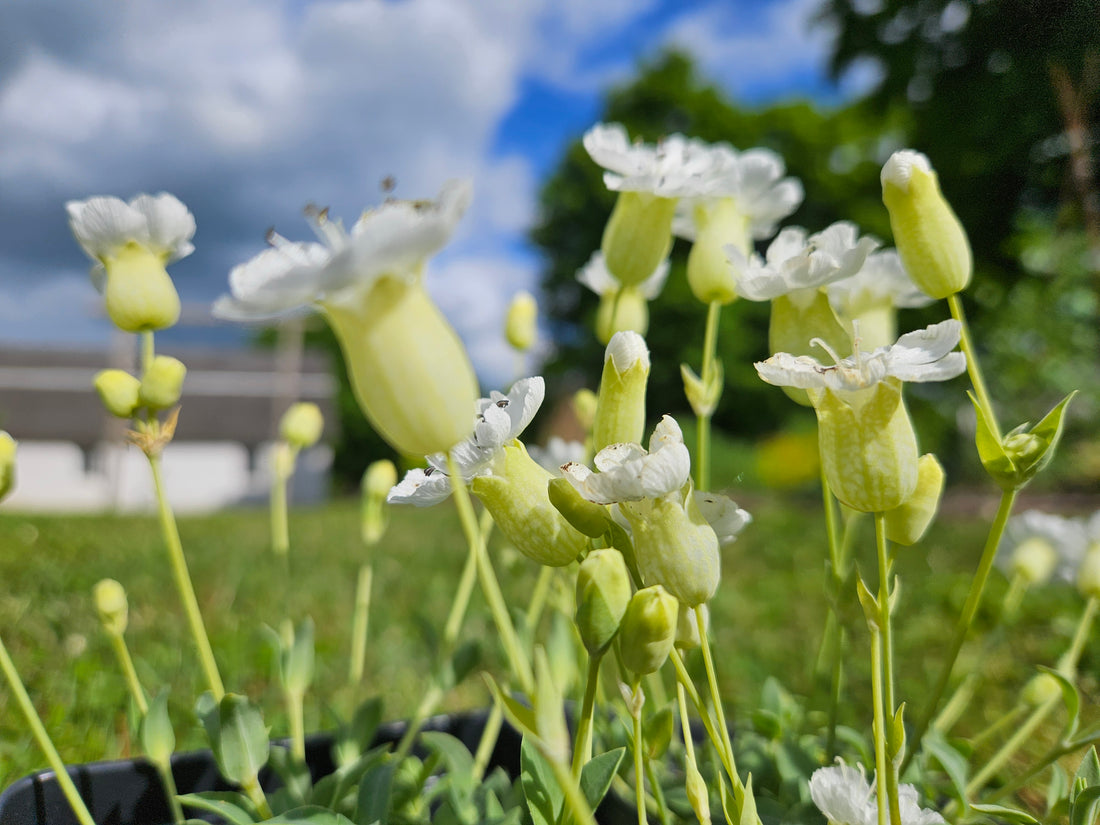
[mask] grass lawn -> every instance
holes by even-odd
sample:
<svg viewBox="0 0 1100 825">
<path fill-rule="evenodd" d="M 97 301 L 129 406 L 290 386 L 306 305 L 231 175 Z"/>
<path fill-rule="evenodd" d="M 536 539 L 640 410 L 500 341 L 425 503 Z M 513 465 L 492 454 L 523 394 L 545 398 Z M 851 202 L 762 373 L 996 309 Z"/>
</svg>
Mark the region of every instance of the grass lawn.
<svg viewBox="0 0 1100 825">
<path fill-rule="evenodd" d="M 306 718 L 307 730 L 332 726 L 330 710 L 344 714 L 360 700 L 381 693 L 392 719 L 408 714 L 421 696 L 429 663 L 422 625 L 441 629 L 465 553 L 455 514 L 449 504 L 425 510 L 397 509 L 377 557 L 366 678 L 356 689 L 346 685 L 350 621 L 357 569 L 363 558 L 356 503 L 338 502 L 321 508 L 294 510 L 291 515 L 292 590 L 283 597 L 283 577 L 269 551 L 266 511 L 251 510 L 180 519 L 179 526 L 195 585 L 227 689 L 262 699 L 275 736 L 287 733 L 262 626 L 311 614 L 317 626 L 318 676 Z M 188 710 L 203 686 L 154 519 L 150 516 L 56 516 L 0 513 L 0 631 L 64 759 L 75 763 L 131 754 L 126 688 L 91 605 L 91 588 L 101 577 L 115 577 L 127 588 L 131 608 L 127 639 L 147 692 L 168 685 L 180 748 L 204 745 Z M 721 677 L 733 717 L 744 720 L 769 674 L 824 708 L 824 696 L 811 671 L 826 615 L 822 518 L 817 499 L 759 498 L 739 502 L 753 512 L 756 521 L 724 555 L 724 583 L 712 605 L 712 625 Z M 897 566 L 903 584 L 896 622 L 900 697 L 918 709 L 936 673 L 984 540 L 986 523 L 970 515 L 942 518 L 918 549 L 899 548 Z M 961 726 L 972 733 L 1014 703 L 1017 691 L 1033 672 L 1015 660 L 1051 665 L 1067 644 L 1083 601 L 1064 586 L 1030 594 L 1009 640 L 982 657 L 977 645 L 965 647 L 961 667 L 977 667 L 981 658 L 992 677 Z M 44 764 L 5 685 L 0 685 L 0 788 Z M 870 722 L 868 635 L 855 607 L 844 721 L 865 729 Z M 536 566 L 501 545 L 497 536 L 492 555 L 506 595 L 514 606 L 525 607 L 537 573 Z M 486 704 L 488 695 L 479 679 L 470 678 L 447 698 L 447 709 Z M 464 629 L 464 638 L 496 638 L 478 593 Z M 1080 665 L 1086 700 L 1096 695 L 1097 650 L 1089 644 Z M 976 624 L 989 626 L 1006 585 L 996 572 Z M 875 580 L 873 537 L 867 524 L 857 548 L 858 563 L 869 581 Z"/>
</svg>

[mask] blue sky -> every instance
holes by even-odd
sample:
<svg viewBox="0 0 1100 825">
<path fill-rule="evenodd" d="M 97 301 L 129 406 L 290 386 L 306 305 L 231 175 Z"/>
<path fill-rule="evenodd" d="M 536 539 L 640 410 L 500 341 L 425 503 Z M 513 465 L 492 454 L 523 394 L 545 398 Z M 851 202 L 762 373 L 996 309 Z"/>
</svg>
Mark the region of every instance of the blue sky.
<svg viewBox="0 0 1100 825">
<path fill-rule="evenodd" d="M 197 216 L 196 252 L 171 269 L 193 319 L 224 289 L 229 268 L 261 250 L 269 226 L 296 240 L 310 237 L 300 212 L 306 203 L 325 205 L 348 222 L 381 198 L 380 181 L 392 174 L 400 197 L 430 197 L 448 177 L 471 177 L 476 197 L 454 240 L 429 270 L 429 288 L 465 339 L 488 387 L 505 379 L 513 364 L 502 343 L 502 317 L 512 293 L 535 285 L 539 261 L 523 240 L 534 218 L 538 185 L 566 146 L 599 118 L 601 96 L 610 85 L 628 79 L 639 61 L 673 45 L 693 53 L 704 75 L 752 106 L 803 96 L 831 104 L 860 91 L 872 78 L 851 77 L 838 89 L 824 75 L 831 33 L 810 24 L 821 0 L 348 0 L 197 0 L 174 4 L 139 0 L 6 0 L 0 7 L 0 345 L 38 343 L 107 346 L 111 332 L 87 276 L 87 262 L 67 231 L 63 202 L 105 193 L 127 198 L 142 192 L 171 191 Z M 235 327 L 190 329 L 190 339 L 244 340 Z"/>
</svg>

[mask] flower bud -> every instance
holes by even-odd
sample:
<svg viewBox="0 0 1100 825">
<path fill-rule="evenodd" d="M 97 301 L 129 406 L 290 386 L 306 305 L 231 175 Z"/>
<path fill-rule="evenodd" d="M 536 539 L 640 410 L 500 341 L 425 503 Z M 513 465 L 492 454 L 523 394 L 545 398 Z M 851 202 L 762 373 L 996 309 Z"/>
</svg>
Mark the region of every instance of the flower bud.
<svg viewBox="0 0 1100 825">
<path fill-rule="evenodd" d="M 689 762 L 686 767 L 686 791 L 688 800 L 697 819 L 703 825 L 708 825 L 711 821 L 710 813 L 709 796 L 707 785 L 698 768 L 694 762 Z"/>
<path fill-rule="evenodd" d="M 536 339 L 537 331 L 537 306 L 536 299 L 529 292 L 521 291 L 514 296 L 507 312 L 505 333 L 508 343 L 515 349 L 521 352 L 525 352 L 530 349 Z"/>
<path fill-rule="evenodd" d="M 95 605 L 99 618 L 106 632 L 114 636 L 120 636 L 125 632 L 128 622 L 128 603 L 126 594 L 122 585 L 116 580 L 107 578 L 100 581 L 94 586 L 93 593 Z"/>
<path fill-rule="evenodd" d="M 132 332 L 154 331 L 170 327 L 178 321 L 181 309 L 180 299 L 173 283 L 165 268 L 165 258 L 134 242 L 130 242 L 118 250 L 113 257 L 105 258 L 106 279 L 104 290 L 106 310 L 112 322 L 123 331 Z"/>
<path fill-rule="evenodd" d="M 723 198 L 711 203 L 700 203 L 695 206 L 693 215 L 696 227 L 696 235 L 687 259 L 687 279 L 693 294 L 700 301 L 707 304 L 714 302 L 727 305 L 737 298 L 732 268 L 725 251 L 726 245 L 733 245 L 747 256 L 751 249 L 748 217 L 740 212 L 732 198 Z"/>
<path fill-rule="evenodd" d="M 672 242 L 672 225 L 676 204 L 675 200 L 637 191 L 621 191 L 603 234 L 601 248 L 608 271 L 625 286 L 637 285 L 649 278 L 668 255 Z"/>
<path fill-rule="evenodd" d="M 1032 707 L 1039 707 L 1061 695 L 1061 688 L 1057 678 L 1046 672 L 1040 672 L 1031 678 L 1025 686 L 1021 694 L 1021 699 L 1028 705 Z"/>
<path fill-rule="evenodd" d="M 596 504 L 583 498 L 570 481 L 565 478 L 552 478 L 548 484 L 548 498 L 553 505 L 572 526 L 585 535 L 594 538 L 602 537 L 611 527 L 611 518 L 605 505 Z"/>
<path fill-rule="evenodd" d="M 632 331 L 644 336 L 648 330 L 649 314 L 647 299 L 634 287 L 625 286 L 606 293 L 601 296 L 597 311 L 595 330 L 598 340 L 606 345 L 615 334 L 622 331 Z"/>
<path fill-rule="evenodd" d="M 1087 550 L 1078 570 L 1076 584 L 1081 593 L 1090 598 L 1100 598 L 1100 542 L 1093 542 Z"/>
<path fill-rule="evenodd" d="M 490 512 L 499 529 L 519 551 L 536 562 L 550 566 L 564 566 L 575 560 L 587 544 L 587 538 L 573 527 L 550 502 L 547 491 L 552 475 L 532 459 L 519 441 L 514 440 L 502 448 L 502 459 L 491 475 L 474 477 L 469 487 Z"/>
<path fill-rule="evenodd" d="M 660 585 L 679 601 L 692 608 L 704 603 L 715 594 L 720 580 L 720 557 L 718 537 L 702 514 L 693 495 L 687 494 L 682 505 L 676 497 L 663 497 L 636 506 L 626 501 L 619 505 L 631 526 L 636 562 L 644 582 Z"/>
<path fill-rule="evenodd" d="M 886 536 L 890 541 L 907 546 L 914 544 L 921 538 L 935 516 L 943 490 L 945 475 L 942 467 L 933 454 L 924 454 L 918 461 L 918 476 L 916 489 L 912 496 L 898 507 L 885 513 Z"/>
<path fill-rule="evenodd" d="M 186 372 L 186 366 L 176 358 L 161 355 L 155 357 L 143 375 L 140 383 L 139 394 L 141 404 L 155 410 L 169 408 L 179 401 Z"/>
<path fill-rule="evenodd" d="M 672 649 L 676 634 L 677 617 L 679 606 L 677 600 L 658 584 L 637 591 L 632 597 L 620 624 L 619 643 L 623 664 L 628 670 L 640 675 L 657 671 L 664 663 Z"/>
<path fill-rule="evenodd" d="M 355 397 L 373 427 L 397 450 L 408 455 L 420 456 L 447 451 L 472 432 L 479 391 L 477 381 L 461 340 L 420 284 L 410 284 L 393 277 L 383 277 L 374 282 L 360 302 L 330 302 L 322 305 L 343 352 Z"/>
<path fill-rule="evenodd" d="M 598 401 L 596 394 L 588 388 L 582 388 L 573 395 L 573 408 L 579 422 L 586 433 L 591 431 L 594 424 Z"/>
<path fill-rule="evenodd" d="M 282 439 L 297 449 L 305 449 L 311 447 L 319 441 L 323 430 L 324 422 L 320 409 L 316 404 L 309 402 L 298 402 L 290 406 L 283 415 L 280 422 L 280 434 Z"/>
<path fill-rule="evenodd" d="M 883 200 L 888 210 L 895 243 L 903 264 L 913 280 L 922 291 L 935 298 L 945 298 L 966 288 L 972 275 L 972 258 L 970 246 L 964 229 L 940 190 L 938 179 L 926 156 L 910 149 L 893 153 L 882 169 Z"/>
<path fill-rule="evenodd" d="M 592 551 L 581 564 L 578 571 L 576 589 L 576 608 L 575 621 L 580 637 L 590 655 L 603 654 L 614 639 L 631 598 L 631 586 L 629 574 L 622 554 L 613 548 Z"/>
<path fill-rule="evenodd" d="M 16 468 L 16 442 L 7 432 L 0 430 L 0 501 L 14 488 Z"/>
<path fill-rule="evenodd" d="M 918 483 L 918 450 L 912 424 L 902 399 L 900 384 L 894 379 L 886 379 L 867 389 L 843 393 L 844 399 L 830 389 L 823 390 L 814 403 L 819 425 L 819 442 L 823 469 L 833 493 L 842 503 L 855 510 L 863 512 L 885 512 L 896 508 L 913 495 Z"/>
<path fill-rule="evenodd" d="M 388 525 L 386 498 L 398 481 L 396 468 L 389 459 L 381 459 L 373 462 L 369 465 L 362 478 L 361 485 L 362 498 L 361 529 L 362 540 L 369 546 L 376 544 L 382 537 Z"/>
<path fill-rule="evenodd" d="M 810 355 L 815 356 L 821 354 L 809 342 L 815 339 L 820 339 L 830 346 L 839 356 L 846 357 L 852 353 L 851 340 L 846 330 L 838 319 L 825 291 L 806 289 L 772 299 L 769 326 L 769 350 L 774 353 L 786 352 L 796 356 Z M 804 406 L 811 406 L 807 390 L 782 386 L 783 391 L 794 401 Z"/>
<path fill-rule="evenodd" d="M 141 381 L 126 371 L 118 369 L 108 369 L 98 372 L 94 379 L 94 387 L 107 411 L 117 417 L 127 419 L 132 418 L 136 409 L 140 406 L 140 393 Z"/>
<path fill-rule="evenodd" d="M 649 352 L 644 340 L 639 334 L 631 332 L 615 333 L 607 347 L 592 438 L 592 448 L 595 453 L 611 444 L 624 442 L 641 443 L 645 424 L 645 395 L 650 366 Z"/>
<path fill-rule="evenodd" d="M 1019 543 L 1013 551 L 1009 564 L 1011 574 L 1020 576 L 1030 585 L 1043 584 L 1050 580 L 1058 566 L 1059 554 L 1050 541 L 1038 535 L 1034 535 Z"/>
</svg>

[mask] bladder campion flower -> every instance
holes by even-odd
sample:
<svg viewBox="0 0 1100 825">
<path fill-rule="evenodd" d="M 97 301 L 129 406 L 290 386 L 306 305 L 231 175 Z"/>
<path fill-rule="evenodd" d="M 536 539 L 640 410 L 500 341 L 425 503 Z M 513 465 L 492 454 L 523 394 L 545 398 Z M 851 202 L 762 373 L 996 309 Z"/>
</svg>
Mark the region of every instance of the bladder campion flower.
<svg viewBox="0 0 1100 825">
<path fill-rule="evenodd" d="M 577 273 L 576 277 L 579 282 L 600 296 L 595 327 L 598 340 L 605 346 L 616 332 L 630 330 L 644 336 L 647 332 L 649 319 L 648 302 L 657 297 L 665 284 L 669 271 L 668 258 L 663 259 L 651 275 L 637 285 L 624 286 L 608 271 L 602 251 L 596 251 Z"/>
<path fill-rule="evenodd" d="M 70 227 L 80 246 L 96 262 L 91 271 L 92 281 L 97 290 L 104 294 L 107 313 L 115 325 L 127 332 L 153 331 L 172 326 L 180 318 L 180 301 L 174 285 L 165 268 L 167 264 L 190 254 L 194 248 L 191 240 L 196 228 L 194 217 L 178 199 L 166 192 L 151 196 L 143 193 L 127 203 L 115 197 L 95 197 L 82 201 L 71 201 L 66 204 Z"/>
<path fill-rule="evenodd" d="M 308 213 L 323 244 L 292 243 L 273 233 L 268 237 L 272 247 L 229 273 L 231 296 L 223 296 L 214 306 L 214 315 L 235 320 L 271 319 L 310 304 L 320 308 L 341 344 L 355 396 L 371 424 L 398 450 L 414 456 L 447 450 L 471 433 L 470 413 L 479 397 L 476 377 L 460 339 L 423 288 L 425 261 L 445 244 L 470 201 L 470 184 L 456 180 L 445 185 L 436 201 L 388 201 L 379 208 L 365 212 L 348 233 L 323 210 Z"/>
<path fill-rule="evenodd" d="M 824 364 L 811 357 L 779 353 L 755 365 L 762 379 L 773 385 L 806 389 L 819 421 L 819 444 L 825 474 L 836 497 L 851 508 L 866 512 L 884 512 L 898 507 L 912 495 L 918 484 L 918 455 L 915 435 L 902 399 L 902 382 L 924 382 L 948 380 L 960 374 L 966 368 L 965 354 L 952 351 L 959 341 L 962 329 L 957 321 L 948 320 L 902 336 L 894 345 L 863 354 L 857 347 L 852 357 L 840 358 L 823 342 L 818 342 L 833 356 L 834 364 Z"/>
</svg>

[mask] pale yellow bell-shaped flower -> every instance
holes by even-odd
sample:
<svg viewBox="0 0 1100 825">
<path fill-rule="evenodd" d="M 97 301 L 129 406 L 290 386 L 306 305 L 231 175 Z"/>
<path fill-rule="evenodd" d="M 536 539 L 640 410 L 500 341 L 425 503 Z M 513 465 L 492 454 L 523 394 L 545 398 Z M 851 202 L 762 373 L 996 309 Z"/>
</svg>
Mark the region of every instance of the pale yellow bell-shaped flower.
<svg viewBox="0 0 1100 825">
<path fill-rule="evenodd" d="M 703 303 L 716 302 L 727 305 L 737 298 L 736 283 L 724 247 L 732 245 L 747 257 L 751 251 L 751 239 L 749 233 L 749 217 L 740 211 L 733 198 L 723 198 L 712 202 L 702 202 L 695 205 L 693 211 L 696 228 L 694 242 L 689 252 L 687 263 L 687 280 L 694 296 Z"/>
<path fill-rule="evenodd" d="M 126 593 L 122 585 L 116 580 L 108 578 L 100 581 L 93 588 L 94 603 L 101 623 L 108 634 L 120 636 L 125 632 L 128 622 L 128 602 Z"/>
<path fill-rule="evenodd" d="M 527 291 L 521 291 L 514 296 L 508 308 L 505 326 L 505 336 L 510 346 L 520 352 L 525 352 L 533 346 L 537 336 L 537 303 L 535 297 Z"/>
<path fill-rule="evenodd" d="M 425 455 L 450 449 L 472 431 L 471 413 L 479 396 L 476 377 L 460 338 L 423 288 L 423 271 L 426 259 L 444 245 L 471 198 L 468 182 L 451 182 L 444 187 L 437 201 L 390 201 L 362 216 L 349 233 L 322 212 L 312 214 L 317 232 L 325 244 L 294 244 L 274 234 L 269 239 L 273 247 L 230 273 L 231 292 L 214 304 L 215 315 L 238 320 L 270 319 L 309 304 L 321 309 L 341 345 L 354 395 L 371 424 L 395 448 L 408 455 Z"/>
<path fill-rule="evenodd" d="M 310 402 L 298 402 L 289 406 L 281 418 L 279 428 L 281 438 L 292 446 L 298 449 L 306 449 L 316 444 L 322 435 L 324 424 L 323 416 L 317 404 Z"/>
<path fill-rule="evenodd" d="M 929 453 L 921 456 L 918 462 L 917 486 L 913 494 L 898 507 L 885 513 L 885 526 L 887 539 L 898 544 L 909 546 L 919 541 L 935 517 L 944 488 L 945 474 L 942 466 L 933 454 Z"/>
<path fill-rule="evenodd" d="M 194 248 L 190 241 L 195 231 L 195 220 L 184 205 L 171 194 L 161 193 L 155 196 L 141 195 L 127 203 L 113 197 L 96 197 L 83 201 L 72 201 L 66 204 L 71 229 L 83 249 L 96 263 L 91 273 L 94 286 L 104 294 L 107 313 L 116 326 L 127 332 L 153 331 L 172 326 L 178 320 L 181 308 L 178 293 L 165 268 L 167 264 L 191 253 Z"/>
<path fill-rule="evenodd" d="M 181 396 L 183 383 L 187 372 L 186 367 L 182 362 L 171 356 L 159 355 L 154 357 L 142 377 L 139 387 L 140 405 L 156 410 L 169 408 L 178 402 Z"/>
<path fill-rule="evenodd" d="M 0 500 L 7 496 L 15 485 L 16 455 L 17 443 L 7 432 L 0 430 Z"/>
<path fill-rule="evenodd" d="M 938 178 L 926 156 L 913 150 L 903 150 L 892 154 L 881 171 L 883 199 L 889 213 L 895 244 L 901 259 L 913 280 L 922 291 L 933 298 L 945 298 L 965 289 L 970 280 L 973 268 L 972 253 L 964 228 L 940 190 Z"/>
<path fill-rule="evenodd" d="M 104 406 L 110 414 L 123 419 L 131 419 L 141 403 L 140 396 L 141 380 L 122 369 L 108 369 L 98 372 L 93 381 L 94 387 Z"/>
</svg>

